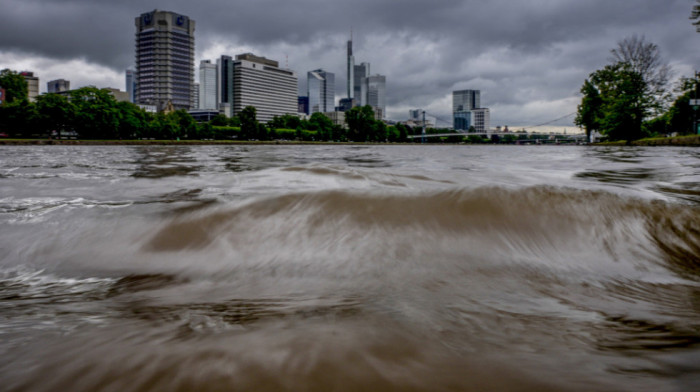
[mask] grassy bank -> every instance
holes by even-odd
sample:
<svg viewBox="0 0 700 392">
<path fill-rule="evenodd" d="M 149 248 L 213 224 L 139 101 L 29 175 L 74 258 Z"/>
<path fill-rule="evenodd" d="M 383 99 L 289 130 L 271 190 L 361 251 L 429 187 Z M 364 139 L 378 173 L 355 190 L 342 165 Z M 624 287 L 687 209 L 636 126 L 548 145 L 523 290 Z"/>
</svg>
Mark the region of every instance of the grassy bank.
<svg viewBox="0 0 700 392">
<path fill-rule="evenodd" d="M 690 135 L 686 136 L 670 137 L 647 138 L 638 140 L 631 142 L 631 145 L 636 146 L 687 146 L 700 147 L 700 135 Z M 597 143 L 594 145 L 605 146 L 623 146 L 628 145 L 626 141 L 616 141 L 614 142 Z"/>
</svg>

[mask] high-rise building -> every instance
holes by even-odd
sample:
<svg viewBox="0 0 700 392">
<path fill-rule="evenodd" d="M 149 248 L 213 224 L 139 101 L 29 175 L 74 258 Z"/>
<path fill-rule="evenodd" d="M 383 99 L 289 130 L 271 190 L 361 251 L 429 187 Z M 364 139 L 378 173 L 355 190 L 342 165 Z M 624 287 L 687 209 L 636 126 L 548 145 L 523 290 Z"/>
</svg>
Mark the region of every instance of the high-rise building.
<svg viewBox="0 0 700 392">
<path fill-rule="evenodd" d="M 233 114 L 237 115 L 245 106 L 252 106 L 256 108 L 258 121 L 267 122 L 275 116 L 280 116 L 286 114 L 297 114 L 298 106 L 298 97 L 297 93 L 298 83 L 296 72 L 287 69 L 279 68 L 279 62 L 247 53 L 237 56 L 234 62 L 233 75 Z"/>
<path fill-rule="evenodd" d="M 474 120 L 473 110 L 480 108 L 480 90 L 459 90 L 457 91 L 453 91 L 453 126 L 455 130 L 468 130 L 474 125 L 473 118 Z"/>
<path fill-rule="evenodd" d="M 335 78 L 333 73 L 320 69 L 307 72 L 307 94 L 309 101 L 309 114 L 317 112 L 325 113 L 334 111 L 335 93 L 334 94 L 335 82 Z"/>
<path fill-rule="evenodd" d="M 19 74 L 24 77 L 24 78 L 27 83 L 28 91 L 28 97 L 29 101 L 34 102 L 39 94 L 39 79 L 36 75 L 35 77 L 33 72 L 24 71 Z"/>
<path fill-rule="evenodd" d="M 458 111 L 453 113 L 453 124 L 454 130 L 458 130 L 465 131 L 470 129 L 473 124 L 472 121 L 472 111 Z"/>
<path fill-rule="evenodd" d="M 303 114 L 301 113 L 308 115 L 309 113 L 309 97 L 307 96 L 298 96 L 298 113 Z"/>
<path fill-rule="evenodd" d="M 212 64 L 210 60 L 203 60 L 200 62 L 199 77 L 199 109 L 210 109 L 214 110 L 218 109 L 217 94 L 217 68 L 216 64 Z"/>
<path fill-rule="evenodd" d="M 338 110 L 337 111 L 345 112 L 351 110 L 354 106 L 358 106 L 356 104 L 356 100 L 353 98 L 341 98 L 339 102 Z"/>
<path fill-rule="evenodd" d="M 353 88 L 354 88 L 353 96 L 355 100 L 355 105 L 358 105 L 362 106 L 367 105 L 366 98 L 362 93 L 362 89 L 363 79 L 370 76 L 370 64 L 365 62 L 364 62 L 359 65 L 355 65 L 353 74 L 354 76 Z"/>
<path fill-rule="evenodd" d="M 375 109 L 375 113 L 378 113 L 378 118 L 383 119 L 386 113 L 385 97 L 386 93 L 386 76 L 377 74 L 363 78 L 361 84 L 361 90 L 362 106 L 368 105 Z"/>
<path fill-rule="evenodd" d="M 58 93 L 68 91 L 70 90 L 70 81 L 63 79 L 58 79 L 51 81 L 47 82 L 47 92 L 50 93 Z"/>
<path fill-rule="evenodd" d="M 222 55 L 217 61 L 217 103 L 219 104 L 219 108 L 227 117 L 231 117 L 233 115 L 232 111 L 233 103 L 233 59 L 229 56 Z"/>
<path fill-rule="evenodd" d="M 453 112 L 468 111 L 480 107 L 480 90 L 460 90 L 456 91 L 453 91 Z"/>
<path fill-rule="evenodd" d="M 487 108 L 477 108 L 471 110 L 472 116 L 473 124 L 472 124 L 477 132 L 487 132 L 490 128 L 490 110 Z"/>
<path fill-rule="evenodd" d="M 134 70 L 127 69 L 125 73 L 126 90 L 129 95 L 129 102 L 135 103 L 136 80 L 136 74 Z"/>
<path fill-rule="evenodd" d="M 423 110 L 421 109 L 416 109 L 414 110 L 409 110 L 409 121 L 420 121 L 422 120 Z"/>
<path fill-rule="evenodd" d="M 354 84 L 355 80 L 354 73 L 354 59 L 352 45 L 352 32 L 351 37 L 347 44 L 347 83 L 346 81 L 347 87 L 347 99 L 354 99 Z"/>
<path fill-rule="evenodd" d="M 199 101 L 200 103 L 199 96 L 199 83 L 194 83 L 193 96 L 193 107 L 195 108 L 199 108 Z"/>
<path fill-rule="evenodd" d="M 160 111 L 164 110 L 170 102 L 175 109 L 189 109 L 193 106 L 194 70 L 194 38 L 195 22 L 187 16 L 167 11 L 154 10 L 142 14 L 135 19 L 136 35 L 136 89 L 135 100 L 137 104 L 154 106 Z"/>
</svg>

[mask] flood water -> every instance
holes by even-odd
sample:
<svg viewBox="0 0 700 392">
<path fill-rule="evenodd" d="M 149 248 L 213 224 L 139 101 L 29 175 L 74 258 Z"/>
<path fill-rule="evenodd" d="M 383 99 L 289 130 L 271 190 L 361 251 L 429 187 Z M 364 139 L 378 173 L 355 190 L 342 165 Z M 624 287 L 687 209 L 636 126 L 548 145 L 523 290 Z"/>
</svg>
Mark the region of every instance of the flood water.
<svg viewBox="0 0 700 392">
<path fill-rule="evenodd" d="M 329 146 L 0 146 L 0 391 L 700 391 L 700 149 L 540 146 Z"/>
</svg>

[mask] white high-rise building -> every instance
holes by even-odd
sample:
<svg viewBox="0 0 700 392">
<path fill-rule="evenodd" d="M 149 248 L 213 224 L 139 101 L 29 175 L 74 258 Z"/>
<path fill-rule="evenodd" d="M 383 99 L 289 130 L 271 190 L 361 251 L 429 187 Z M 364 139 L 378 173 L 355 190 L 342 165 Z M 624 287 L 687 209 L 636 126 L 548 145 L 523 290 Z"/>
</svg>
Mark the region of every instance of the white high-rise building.
<svg viewBox="0 0 700 392">
<path fill-rule="evenodd" d="M 485 132 L 489 131 L 490 127 L 490 110 L 487 108 L 476 108 L 471 110 L 472 116 L 473 126 L 477 132 Z"/>
<path fill-rule="evenodd" d="M 298 83 L 296 72 L 287 69 L 279 68 L 279 62 L 247 53 L 241 55 L 237 55 L 233 65 L 233 114 L 236 115 L 247 106 L 252 106 L 256 108 L 257 120 L 261 122 L 268 122 L 275 116 L 290 114 L 296 115 L 298 110 L 298 97 L 297 93 Z"/>
<path fill-rule="evenodd" d="M 217 66 L 209 60 L 203 60 L 200 62 L 199 95 L 199 109 L 207 109 L 216 110 L 218 109 L 217 94 Z"/>
<path fill-rule="evenodd" d="M 335 77 L 333 73 L 318 69 L 307 73 L 307 94 L 309 101 L 309 114 L 317 112 L 325 113 L 334 111 L 335 94 L 334 90 L 335 84 Z"/>
<path fill-rule="evenodd" d="M 198 108 L 199 108 L 199 83 L 194 83 L 193 96 L 193 107 Z"/>
</svg>

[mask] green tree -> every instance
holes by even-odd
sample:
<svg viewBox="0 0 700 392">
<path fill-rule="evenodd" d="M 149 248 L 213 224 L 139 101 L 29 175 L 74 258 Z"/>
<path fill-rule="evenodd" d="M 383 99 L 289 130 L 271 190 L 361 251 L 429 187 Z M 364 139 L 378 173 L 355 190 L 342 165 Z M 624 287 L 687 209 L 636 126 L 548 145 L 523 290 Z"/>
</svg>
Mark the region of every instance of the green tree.
<svg viewBox="0 0 700 392">
<path fill-rule="evenodd" d="M 351 141 L 362 142 L 372 140 L 374 123 L 375 123 L 374 117 L 374 113 L 371 106 L 367 105 L 362 107 L 354 107 L 348 111 L 345 112 L 345 121 L 348 126 L 348 137 Z"/>
<path fill-rule="evenodd" d="M 57 94 L 45 94 L 37 97 L 35 105 L 37 114 L 36 118 L 37 130 L 50 134 L 56 130 L 59 140 L 63 131 L 70 130 L 75 120 L 76 112 L 75 106 L 64 96 Z"/>
<path fill-rule="evenodd" d="M 371 128 L 370 141 L 385 142 L 387 141 L 387 128 L 386 124 L 382 121 L 375 120 Z"/>
<path fill-rule="evenodd" d="M 6 94 L 5 99 L 5 103 L 13 103 L 18 100 L 27 99 L 28 95 L 28 86 L 26 80 L 18 73 L 9 69 L 3 69 L 0 73 L 0 88 L 4 89 Z"/>
<path fill-rule="evenodd" d="M 667 112 L 651 121 L 646 125 L 650 128 L 660 133 L 665 133 L 677 132 L 681 134 L 693 134 L 697 133 L 694 127 L 695 118 L 698 114 L 690 104 L 690 100 L 700 96 L 700 81 L 696 78 L 682 78 L 679 82 L 677 89 L 678 95 L 673 104 Z M 663 129 L 663 131 L 659 132 L 658 129 Z"/>
<path fill-rule="evenodd" d="M 317 132 L 317 136 L 319 140 L 328 140 L 332 138 L 333 124 L 332 120 L 324 114 L 319 112 L 314 112 L 311 116 L 309 120 L 309 129 Z"/>
<path fill-rule="evenodd" d="M 81 138 L 94 139 L 100 138 L 107 139 L 116 139 L 119 135 L 119 127 L 120 113 L 117 107 L 117 103 L 113 96 L 106 91 L 98 89 L 94 87 L 84 87 L 71 92 L 71 100 L 76 108 L 76 113 L 74 127 Z"/>
<path fill-rule="evenodd" d="M 256 108 L 252 106 L 246 106 L 238 115 L 241 124 L 241 128 L 240 137 L 243 139 L 251 139 L 256 137 L 258 133 L 258 122 L 256 118 Z"/>
<path fill-rule="evenodd" d="M 193 138 L 197 136 L 197 124 L 193 117 L 184 109 L 181 109 L 169 114 L 172 118 L 173 116 L 178 125 L 178 133 L 175 137 L 184 138 Z"/>
<path fill-rule="evenodd" d="M 695 25 L 698 32 L 700 32 L 700 0 L 696 0 L 699 4 L 694 5 L 693 8 L 690 19 L 694 20 L 693 25 Z"/>
<path fill-rule="evenodd" d="M 8 134 L 13 137 L 20 136 L 28 136 L 32 135 L 35 116 L 35 110 L 33 104 L 28 101 L 28 96 L 27 92 L 28 88 L 26 80 L 16 72 L 9 69 L 3 69 L 0 73 L 0 87 L 5 90 L 4 102 L 0 107 L 0 130 Z"/>
<path fill-rule="evenodd" d="M 592 81 L 598 88 L 602 103 L 601 108 L 600 129 L 613 140 L 625 140 L 629 142 L 643 137 L 642 128 L 642 122 L 648 116 L 653 105 L 653 98 L 647 95 L 646 85 L 641 74 L 632 70 L 624 64 L 607 66 L 602 70 L 596 72 L 591 76 Z"/>
<path fill-rule="evenodd" d="M 226 116 L 222 114 L 219 114 L 210 120 L 212 126 L 228 126 L 229 124 L 229 120 Z"/>
<path fill-rule="evenodd" d="M 240 119 L 238 116 L 234 116 L 230 118 L 229 119 L 228 126 L 233 127 L 240 127 L 241 125 Z"/>
<path fill-rule="evenodd" d="M 588 140 L 590 141 L 592 132 L 599 130 L 599 120 L 601 116 L 602 101 L 598 89 L 590 80 L 586 80 L 581 89 L 583 96 L 580 106 L 578 105 L 577 115 L 574 121 L 577 126 L 584 128 Z"/>
<path fill-rule="evenodd" d="M 397 132 L 396 139 L 395 141 L 400 142 L 405 142 L 409 139 L 407 138 L 409 131 L 407 126 L 401 123 L 397 123 L 395 127 L 395 128 Z"/>
<path fill-rule="evenodd" d="M 34 105 L 26 98 L 17 99 L 10 103 L 6 103 L 0 106 L 0 131 L 7 133 L 12 137 L 29 137 L 33 134 L 36 115 L 36 111 Z"/>
<path fill-rule="evenodd" d="M 180 124 L 178 122 L 178 117 L 173 113 L 165 113 L 161 112 L 156 114 L 150 126 L 150 136 L 162 140 L 172 140 L 181 136 Z"/>
<path fill-rule="evenodd" d="M 153 120 L 153 116 L 146 112 L 141 108 L 134 104 L 129 102 L 117 102 L 117 108 L 120 114 L 119 127 L 118 135 L 120 139 L 133 139 L 147 136 L 149 123 Z"/>
<path fill-rule="evenodd" d="M 642 77 L 644 93 L 649 106 L 650 114 L 660 114 L 666 108 L 670 98 L 668 89 L 668 85 L 671 73 L 671 68 L 661 55 L 657 45 L 646 41 L 643 35 L 640 37 L 635 35 L 619 41 L 617 47 L 611 50 L 613 65 L 623 65 L 629 70 L 637 73 Z"/>
<path fill-rule="evenodd" d="M 612 140 L 626 140 L 630 142 L 644 136 L 642 128 L 643 121 L 650 115 L 656 104 L 655 98 L 650 94 L 642 75 L 626 63 L 617 63 L 606 67 L 591 74 L 589 79 L 585 81 L 582 90 L 584 96 L 577 112 L 577 123 L 587 128 L 587 132 L 598 129 Z"/>
</svg>

